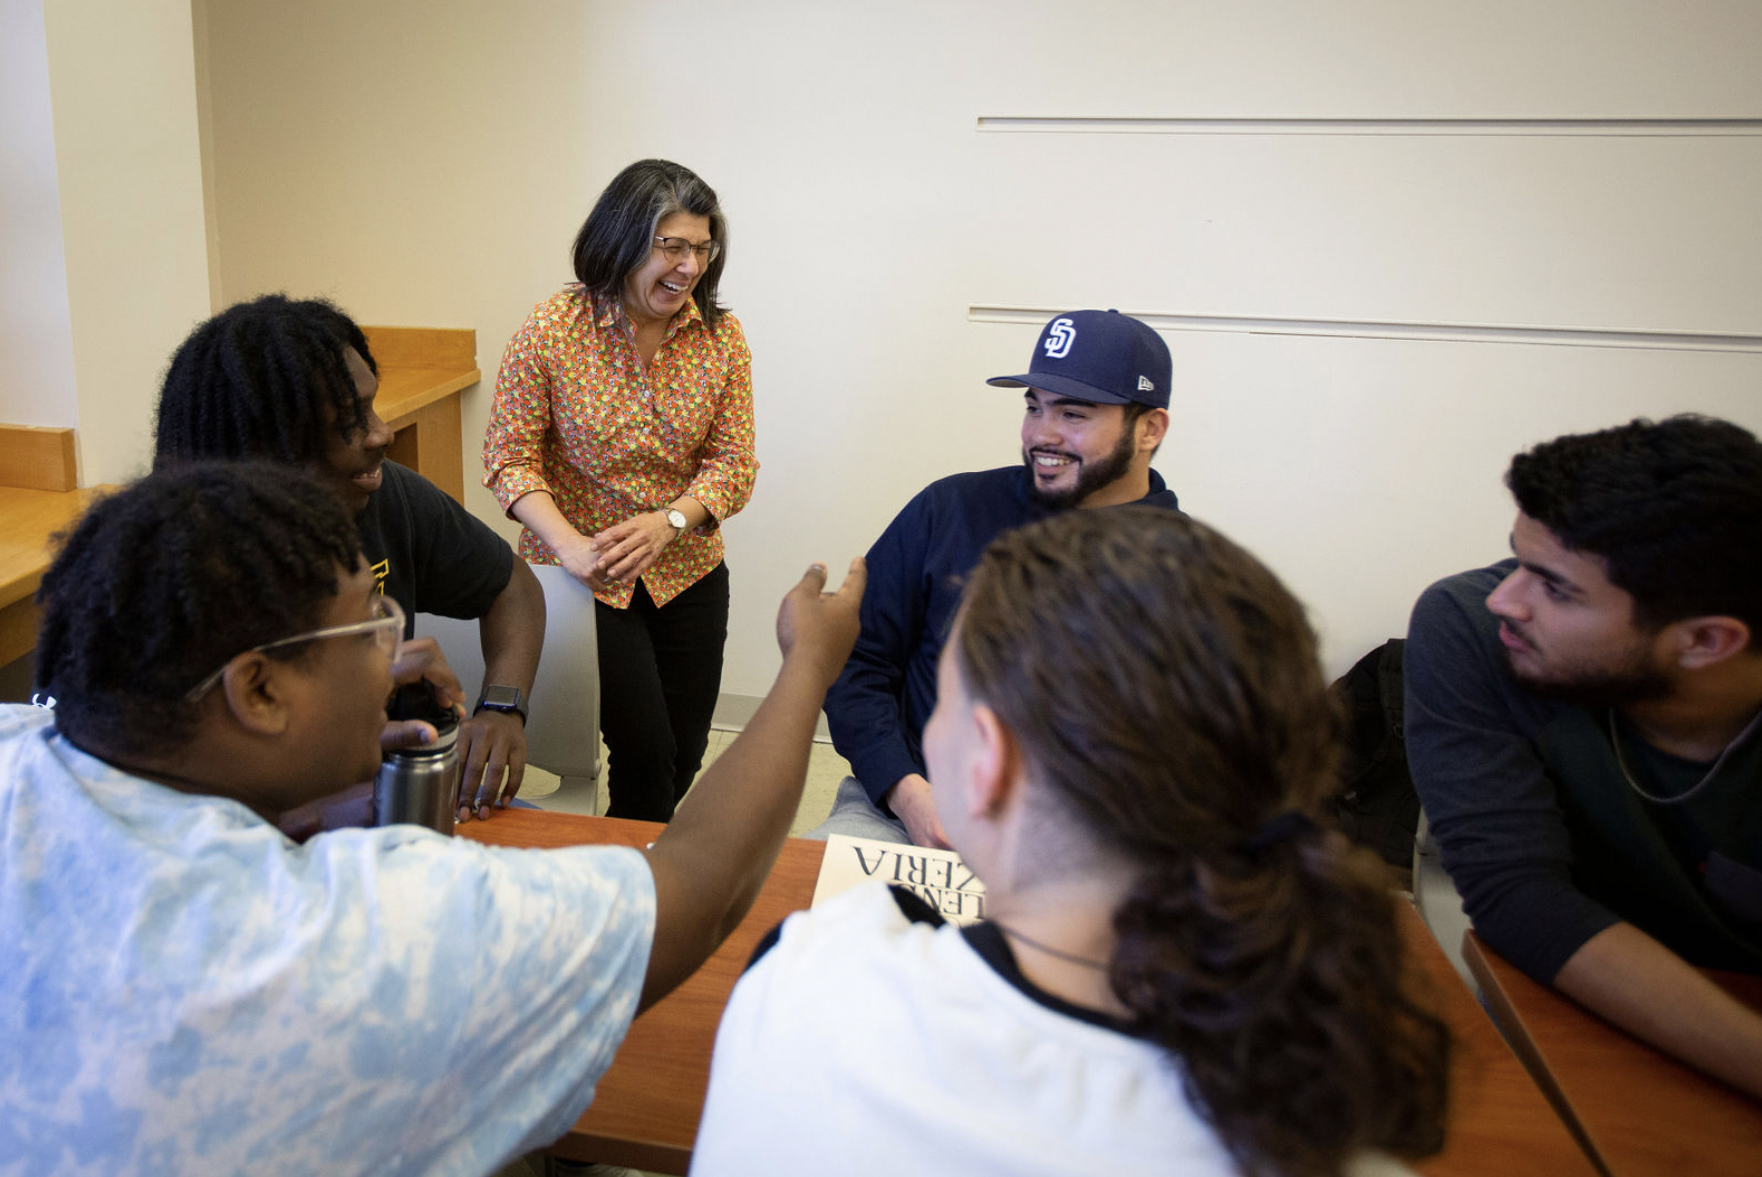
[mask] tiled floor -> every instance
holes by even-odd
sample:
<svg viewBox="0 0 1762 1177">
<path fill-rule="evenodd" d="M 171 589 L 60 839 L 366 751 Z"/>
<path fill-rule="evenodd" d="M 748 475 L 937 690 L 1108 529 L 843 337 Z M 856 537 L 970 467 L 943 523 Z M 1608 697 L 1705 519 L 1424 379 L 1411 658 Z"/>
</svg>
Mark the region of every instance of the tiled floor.
<svg viewBox="0 0 1762 1177">
<path fill-rule="evenodd" d="M 812 747 L 802 801 L 791 829 L 791 835 L 799 835 L 818 825 L 828 815 L 839 781 L 850 772 L 848 765 L 829 744 L 816 742 Z M 543 808 L 581 814 L 603 814 L 608 803 L 604 783 L 605 754 L 602 744 L 600 780 L 592 790 L 578 785 L 563 789 L 557 776 L 529 766 L 520 794 L 521 798 Z M 704 764 L 705 769 L 737 736 L 735 731 L 712 730 Z"/>
</svg>

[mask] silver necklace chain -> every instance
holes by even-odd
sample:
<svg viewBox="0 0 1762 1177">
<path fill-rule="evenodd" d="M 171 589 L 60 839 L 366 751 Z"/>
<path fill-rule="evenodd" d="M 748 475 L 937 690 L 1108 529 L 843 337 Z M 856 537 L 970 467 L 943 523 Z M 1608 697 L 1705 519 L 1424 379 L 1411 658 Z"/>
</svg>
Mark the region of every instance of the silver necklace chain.
<svg viewBox="0 0 1762 1177">
<path fill-rule="evenodd" d="M 1702 791 L 1713 779 L 1731 754 L 1762 722 L 1762 710 L 1726 745 L 1701 779 L 1686 791 L 1673 797 L 1654 795 L 1639 785 L 1630 771 L 1623 752 L 1622 743 L 1616 724 L 1616 710 L 1610 707 L 1608 714 L 1608 726 L 1618 766 L 1628 786 L 1644 800 L 1661 805 L 1672 805 L 1685 803 Z"/>
<path fill-rule="evenodd" d="M 1105 972 L 1111 968 L 1109 963 L 1069 952 L 1044 943 L 993 920 L 992 924 L 1007 937 L 1020 942 L 1045 954 L 1064 961 L 1094 970 Z"/>
</svg>

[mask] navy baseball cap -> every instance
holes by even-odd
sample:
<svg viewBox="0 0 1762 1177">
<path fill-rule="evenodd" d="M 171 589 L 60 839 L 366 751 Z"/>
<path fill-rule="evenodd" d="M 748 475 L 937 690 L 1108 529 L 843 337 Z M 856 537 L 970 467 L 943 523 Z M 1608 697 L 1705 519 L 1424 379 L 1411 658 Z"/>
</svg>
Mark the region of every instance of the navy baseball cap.
<svg viewBox="0 0 1762 1177">
<path fill-rule="evenodd" d="M 1112 309 L 1072 311 L 1055 317 L 1042 329 L 1027 375 L 991 377 L 986 383 L 1002 387 L 1030 387 L 1073 399 L 1106 404 L 1140 403 L 1166 409 L 1169 403 L 1172 363 L 1169 350 L 1159 334 L 1145 323 Z"/>
</svg>

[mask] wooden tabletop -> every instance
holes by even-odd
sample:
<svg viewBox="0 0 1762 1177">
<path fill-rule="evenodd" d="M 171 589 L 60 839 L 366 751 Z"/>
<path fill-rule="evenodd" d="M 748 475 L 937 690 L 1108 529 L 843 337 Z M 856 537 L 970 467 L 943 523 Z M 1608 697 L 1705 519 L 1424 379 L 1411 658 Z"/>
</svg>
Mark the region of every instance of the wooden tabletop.
<svg viewBox="0 0 1762 1177">
<path fill-rule="evenodd" d="M 393 430 L 414 420 L 419 410 L 456 393 L 480 381 L 481 373 L 475 366 L 467 368 L 404 368 L 383 370 L 374 408 Z"/>
<path fill-rule="evenodd" d="M 46 491 L 0 486 L 0 666 L 28 653 L 35 645 L 39 614 L 32 599 L 53 556 L 51 540 L 55 534 L 72 526 L 92 500 L 114 487 L 103 487 L 66 491 Z"/>
<path fill-rule="evenodd" d="M 464 504 L 464 456 L 459 393 L 480 380 L 475 355 L 475 330 L 462 329 L 367 326 L 362 327 L 378 367 L 377 412 L 395 433 L 386 455 L 425 477 L 459 503 Z"/>
<path fill-rule="evenodd" d="M 1464 937 L 1463 957 L 1479 982 L 1494 1016 L 1561 1112 L 1573 1122 L 1610 1177 L 1711 1177 L 1762 1174 L 1762 1104 L 1640 1042 L 1548 987 L 1536 983 L 1470 933 Z M 1707 971 L 1707 975 L 1747 1004 L 1762 1011 L 1762 978 Z"/>
<path fill-rule="evenodd" d="M 363 329 L 380 370 L 375 410 L 394 430 L 414 419 L 417 411 L 481 380 L 475 357 L 475 331 L 468 329 L 452 329 L 367 326 Z"/>
<path fill-rule="evenodd" d="M 710 1056 L 721 1011 L 757 940 L 790 912 L 808 906 L 825 844 L 790 838 L 751 912 L 717 953 L 678 990 L 636 1019 L 612 1066 L 600 1082 L 593 1105 L 554 1150 L 557 1155 L 675 1173 L 686 1172 L 707 1086 Z M 1416 1167 L 1432 1177 L 1490 1174 L 1545 1177 L 1594 1177 L 1594 1169 L 1466 988 L 1410 904 L 1401 903 L 1400 927 L 1416 965 L 1428 976 L 1459 1045 L 1452 1074 L 1452 1104 L 1445 1151 Z M 459 834 L 488 844 L 550 848 L 585 843 L 648 844 L 660 830 L 660 825 L 532 810 L 506 810 L 489 820 L 459 827 Z"/>
<path fill-rule="evenodd" d="M 1478 1174 L 1595 1177 L 1596 1170 L 1461 979 L 1410 902 L 1399 902 L 1399 925 L 1411 959 L 1429 979 L 1440 1010 L 1456 1040 L 1451 1076 L 1449 1118 L 1444 1151 L 1414 1165 L 1422 1173 L 1435 1176 Z"/>
<path fill-rule="evenodd" d="M 52 557 L 51 537 L 74 523 L 92 500 L 108 488 L 95 488 L 62 492 L 30 490 L 0 485 L 0 608 L 33 595 Z"/>
</svg>

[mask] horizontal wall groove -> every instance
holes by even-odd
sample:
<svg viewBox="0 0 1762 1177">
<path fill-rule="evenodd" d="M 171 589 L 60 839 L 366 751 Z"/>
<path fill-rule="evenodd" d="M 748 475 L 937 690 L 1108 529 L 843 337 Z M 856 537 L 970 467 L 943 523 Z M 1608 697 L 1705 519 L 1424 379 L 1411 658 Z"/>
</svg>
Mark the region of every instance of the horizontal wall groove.
<svg viewBox="0 0 1762 1177">
<path fill-rule="evenodd" d="M 1588 347 L 1684 351 L 1762 353 L 1762 335 L 1438 322 L 1191 314 L 1127 310 L 1130 314 L 1159 330 L 1194 331 L 1449 342 Z M 1062 308 L 976 304 L 968 307 L 969 322 L 1042 325 Z"/>
<path fill-rule="evenodd" d="M 978 116 L 977 131 L 995 133 L 1132 134 L 1512 136 L 1625 136 L 1629 137 L 1762 136 L 1762 118 L 1273 118 L 1195 117 Z"/>
</svg>

